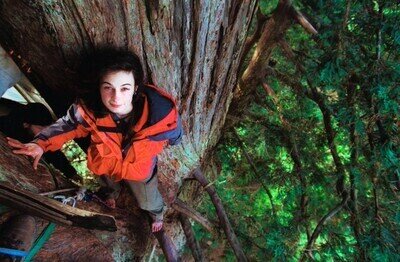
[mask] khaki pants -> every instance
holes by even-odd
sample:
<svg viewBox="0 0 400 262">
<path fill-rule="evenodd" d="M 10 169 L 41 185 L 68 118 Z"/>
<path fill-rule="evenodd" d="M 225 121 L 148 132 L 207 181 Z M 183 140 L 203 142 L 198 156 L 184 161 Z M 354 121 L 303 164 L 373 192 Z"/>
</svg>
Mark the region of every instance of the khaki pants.
<svg viewBox="0 0 400 262">
<path fill-rule="evenodd" d="M 165 205 L 161 194 L 158 189 L 157 166 L 155 166 L 152 176 L 148 180 L 143 182 L 139 182 L 127 180 L 123 180 L 135 197 L 141 209 L 148 211 L 154 222 L 155 221 L 162 221 L 165 210 Z M 105 176 L 101 176 L 100 184 L 109 188 L 112 189 L 108 197 L 116 199 L 120 192 L 120 183 L 112 181 L 109 177 Z"/>
</svg>

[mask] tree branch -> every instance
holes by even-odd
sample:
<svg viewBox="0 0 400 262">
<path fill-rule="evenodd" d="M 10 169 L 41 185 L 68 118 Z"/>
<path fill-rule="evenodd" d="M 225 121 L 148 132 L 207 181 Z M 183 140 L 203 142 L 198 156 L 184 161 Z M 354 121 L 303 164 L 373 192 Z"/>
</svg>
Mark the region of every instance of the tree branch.
<svg viewBox="0 0 400 262">
<path fill-rule="evenodd" d="M 256 28 L 253 34 L 247 38 L 243 48 L 242 56 L 240 64 L 240 66 L 242 66 L 244 61 L 251 49 L 258 40 L 260 37 L 265 24 L 268 18 L 264 15 L 262 13 L 259 7 L 258 6 L 256 16 L 257 14 Z"/>
<path fill-rule="evenodd" d="M 209 185 L 207 178 L 206 178 L 198 167 L 192 174 L 201 185 L 202 185 L 209 195 L 213 203 L 216 210 L 217 215 L 220 221 L 220 223 L 233 250 L 238 261 L 248 261 L 244 253 L 240 243 L 236 236 L 230 223 L 221 201 L 213 185 Z"/>
<path fill-rule="evenodd" d="M 272 214 L 275 216 L 276 213 L 272 195 L 269 189 L 265 184 L 263 181 L 263 178 L 261 174 L 259 174 L 259 173 L 254 163 L 254 162 L 248 153 L 246 147 L 244 143 L 241 139 L 236 132 L 237 131 L 233 129 L 233 133 L 238 142 L 240 147 L 252 169 L 257 178 L 260 182 L 262 186 L 266 192 L 270 201 L 271 206 L 272 210 Z"/>
<path fill-rule="evenodd" d="M 355 132 L 355 123 L 353 120 L 350 124 L 349 132 L 350 134 L 350 139 L 351 157 L 350 155 L 351 167 L 352 167 L 349 173 L 350 181 L 350 205 L 351 224 L 353 228 L 355 238 L 357 242 L 357 247 L 359 251 L 361 261 L 367 261 L 367 256 L 360 239 L 361 233 L 361 226 L 359 216 L 358 204 L 357 193 L 357 187 L 355 175 L 353 170 L 357 167 L 358 152 L 357 145 L 357 138 Z M 352 82 L 350 77 L 347 88 L 346 99 L 347 105 L 352 118 L 355 119 L 355 115 L 354 98 L 356 90 L 356 84 Z"/>
<path fill-rule="evenodd" d="M 201 262 L 206 261 L 203 254 L 202 250 L 198 242 L 195 237 L 191 224 L 187 216 L 183 214 L 182 213 L 179 217 L 182 227 L 186 237 L 187 243 L 189 247 L 191 250 L 193 257 L 196 262 Z"/>
<path fill-rule="evenodd" d="M 324 216 L 321 218 L 316 227 L 311 237 L 308 242 L 305 250 L 302 257 L 301 257 L 300 261 L 304 261 L 306 259 L 306 255 L 310 257 L 311 258 L 313 258 L 312 252 L 314 244 L 316 240 L 322 231 L 323 228 L 325 224 L 335 216 L 346 204 L 349 198 L 349 196 L 347 192 L 344 193 L 342 197 L 342 201 L 332 209 Z"/>
<path fill-rule="evenodd" d="M 337 151 L 336 145 L 334 141 L 335 137 L 335 133 L 331 122 L 332 116 L 327 105 L 326 105 L 322 95 L 313 85 L 310 79 L 307 76 L 307 83 L 310 91 L 304 93 L 306 96 L 317 104 L 323 116 L 323 120 L 326 137 L 331 154 L 335 164 L 337 173 L 338 173 L 339 177 L 337 181 L 336 188 L 338 194 L 343 194 L 347 193 L 344 186 L 345 174 L 345 170 Z M 301 73 L 305 72 L 304 66 L 299 63 L 292 54 L 290 47 L 286 46 L 284 42 L 280 41 L 284 47 L 284 54 L 295 63 L 297 70 Z M 298 86 L 295 87 L 296 92 L 298 92 Z"/>
<path fill-rule="evenodd" d="M 117 230 L 114 217 L 108 215 L 91 212 L 69 206 L 43 196 L 19 189 L 9 187 L 0 182 L 0 199 L 5 205 L 10 206 L 26 214 L 30 214 L 62 225 L 69 225 L 92 229 L 113 231 Z"/>
<path fill-rule="evenodd" d="M 176 210 L 186 216 L 196 221 L 200 224 L 211 233 L 213 230 L 213 226 L 211 222 L 210 222 L 194 209 L 181 200 L 177 198 L 173 204 L 172 202 L 172 208 Z"/>
<path fill-rule="evenodd" d="M 175 245 L 172 241 L 167 235 L 163 229 L 159 231 L 152 234 L 154 234 L 154 235 L 157 239 L 162 249 L 166 259 L 168 262 L 172 262 L 181 261 Z"/>
<path fill-rule="evenodd" d="M 292 8 L 291 1 L 287 0 L 281 0 L 270 18 L 266 21 L 254 52 L 248 65 L 238 82 L 232 102 L 229 109 L 229 114 L 234 115 L 239 115 L 252 99 L 252 93 L 256 87 L 260 84 L 263 78 L 265 69 L 271 56 L 273 50 L 278 42 L 285 34 L 291 23 L 290 9 Z M 230 121 L 226 121 L 226 125 L 231 125 Z"/>
<path fill-rule="evenodd" d="M 306 221 L 307 217 L 307 209 L 308 197 L 306 193 L 307 184 L 305 179 L 302 173 L 302 164 L 300 155 L 298 149 L 291 132 L 291 126 L 289 122 L 284 116 L 282 110 L 281 106 L 277 97 L 275 93 L 271 87 L 267 83 L 263 83 L 264 90 L 266 91 L 267 95 L 272 98 L 278 110 L 278 113 L 282 123 L 281 134 L 281 138 L 292 158 L 295 166 L 295 171 L 300 183 L 302 193 L 300 203 L 300 215 L 299 222 L 304 224 L 308 240 L 310 237 L 310 232 L 309 227 Z M 279 44 L 288 44 L 283 39 Z"/>
<path fill-rule="evenodd" d="M 301 25 L 306 31 L 307 32 L 313 35 L 317 34 L 318 33 L 316 29 L 313 26 L 301 12 L 293 8 L 292 14 L 294 19 L 295 19 L 297 23 Z"/>
</svg>

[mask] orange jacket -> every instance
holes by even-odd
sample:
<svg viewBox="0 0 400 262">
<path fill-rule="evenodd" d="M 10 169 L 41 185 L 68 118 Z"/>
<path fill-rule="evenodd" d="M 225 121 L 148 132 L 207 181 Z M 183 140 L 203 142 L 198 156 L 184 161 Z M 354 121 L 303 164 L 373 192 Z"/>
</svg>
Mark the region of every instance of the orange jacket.
<svg viewBox="0 0 400 262">
<path fill-rule="evenodd" d="M 73 104 L 68 111 L 67 115 L 60 119 L 52 125 L 44 130 L 36 138 L 35 142 L 46 151 L 54 151 L 60 149 L 64 143 L 72 139 L 91 135 L 91 143 L 87 152 L 88 158 L 88 167 L 94 174 L 101 175 L 109 175 L 116 181 L 123 179 L 137 181 L 144 181 L 150 177 L 156 163 L 156 156 L 163 150 L 164 146 L 168 143 L 172 145 L 179 143 L 182 136 L 182 126 L 174 100 L 166 93 L 154 86 L 147 85 L 143 89 L 142 94 L 144 98 L 143 113 L 133 128 L 134 134 L 131 142 L 122 149 L 122 133 L 118 130 L 115 118 L 111 113 L 101 118 L 95 118 L 91 112 L 86 108 L 79 104 Z"/>
</svg>

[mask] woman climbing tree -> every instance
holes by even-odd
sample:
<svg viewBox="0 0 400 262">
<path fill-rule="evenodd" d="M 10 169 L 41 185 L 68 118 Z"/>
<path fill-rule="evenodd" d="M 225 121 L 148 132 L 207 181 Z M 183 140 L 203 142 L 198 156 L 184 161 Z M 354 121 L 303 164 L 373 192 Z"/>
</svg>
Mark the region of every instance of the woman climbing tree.
<svg viewBox="0 0 400 262">
<path fill-rule="evenodd" d="M 14 139 L 8 138 L 8 142 L 14 149 L 14 153 L 27 155 L 34 158 L 33 166 L 35 170 L 43 152 L 59 150 L 64 143 L 72 139 L 90 135 L 91 141 L 88 151 L 88 168 L 95 174 L 102 177 L 114 190 L 108 197 L 107 202 L 110 207 L 115 207 L 115 194 L 118 190 L 117 182 L 124 181 L 136 198 L 140 207 L 148 212 L 153 219 L 152 232 L 156 232 L 162 229 L 165 206 L 161 195 L 157 187 L 157 156 L 167 144 L 172 145 L 178 144 L 182 136 L 182 126 L 174 100 L 166 93 L 154 86 L 143 84 L 143 71 L 139 60 L 136 55 L 128 51 L 109 48 L 103 48 L 84 58 L 80 68 L 80 78 L 78 99 L 69 109 L 66 115 L 44 130 L 30 143 L 24 144 Z"/>
</svg>

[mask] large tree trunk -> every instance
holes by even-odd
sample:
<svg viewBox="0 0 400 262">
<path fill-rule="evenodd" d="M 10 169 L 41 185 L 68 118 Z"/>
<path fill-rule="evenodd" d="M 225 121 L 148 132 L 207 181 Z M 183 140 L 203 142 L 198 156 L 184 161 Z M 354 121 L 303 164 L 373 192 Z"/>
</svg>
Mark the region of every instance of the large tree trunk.
<svg viewBox="0 0 400 262">
<path fill-rule="evenodd" d="M 93 202 L 87 202 L 79 201 L 77 207 L 86 210 L 101 213 L 107 213 L 115 217 L 118 222 L 118 232 L 113 232 L 84 229 L 80 227 L 62 226 L 58 225 L 51 238 L 37 256 L 38 261 L 61 260 L 69 259 L 76 261 L 84 261 L 94 257 L 102 257 L 104 261 L 112 261 L 119 256 L 143 257 L 147 248 L 150 243 L 149 235 L 150 229 L 146 219 L 137 208 L 126 208 L 134 205 L 130 198 L 125 197 L 119 200 L 119 208 L 112 212 L 104 207 Z M 9 187 L 16 187 L 36 193 L 42 193 L 54 191 L 57 185 L 62 188 L 69 188 L 73 186 L 60 175 L 55 176 L 55 181 L 45 165 L 39 164 L 38 169 L 34 170 L 31 163 L 27 157 L 21 157 L 12 153 L 10 148 L 0 133 L 0 183 Z M 4 215 L 0 209 L 0 220 L 0 228 L 5 220 L 16 212 L 9 204 L 9 211 Z M 37 219 L 36 228 L 38 229 L 33 239 L 35 239 L 47 223 L 41 219 Z M 0 207 L 6 203 L 0 202 Z M 127 253 L 124 256 L 124 249 Z"/>
<path fill-rule="evenodd" d="M 237 73 L 243 45 L 256 4 L 256 0 L 208 1 L 160 1 L 156 0 L 84 1 L 17 1 L 5 0 L 0 2 L 0 44 L 8 51 L 13 50 L 15 56 L 20 55 L 28 62 L 32 72 L 27 75 L 59 116 L 63 114 L 72 100 L 76 81 L 74 71 L 74 66 L 80 54 L 107 44 L 126 47 L 138 54 L 145 68 L 147 82 L 154 83 L 172 94 L 177 100 L 183 120 L 185 133 L 182 144 L 167 150 L 160 159 L 160 172 L 161 190 L 167 203 L 173 203 L 183 178 L 199 165 L 218 140 L 237 81 Z M 19 180 L 20 174 L 5 174 Z"/>
</svg>

